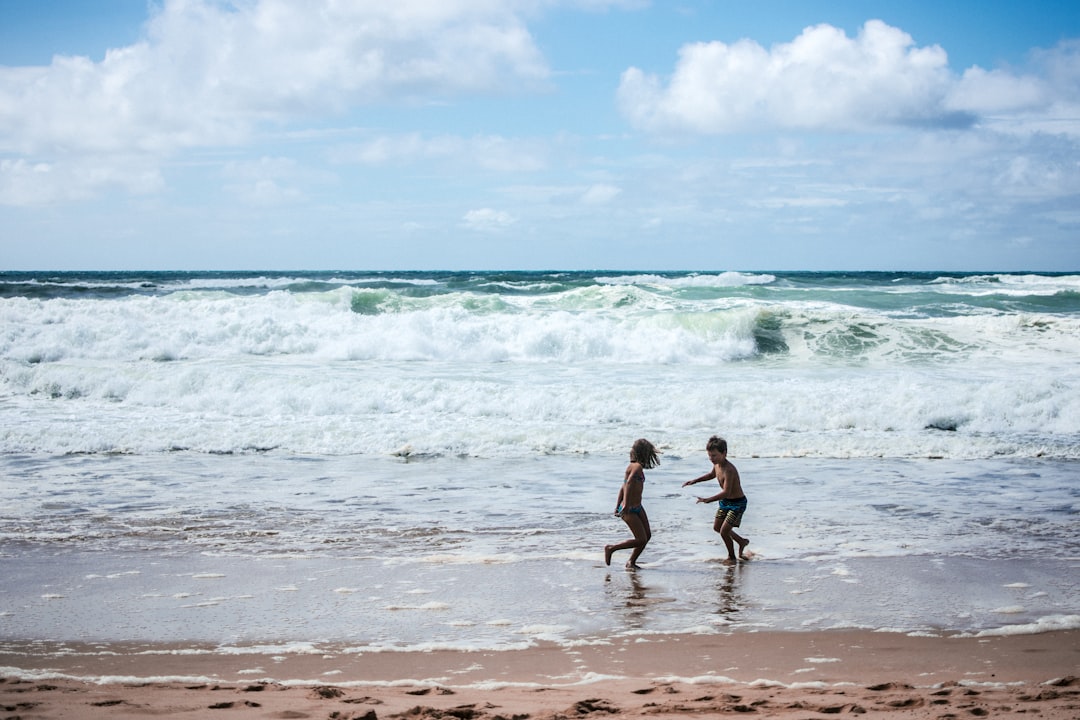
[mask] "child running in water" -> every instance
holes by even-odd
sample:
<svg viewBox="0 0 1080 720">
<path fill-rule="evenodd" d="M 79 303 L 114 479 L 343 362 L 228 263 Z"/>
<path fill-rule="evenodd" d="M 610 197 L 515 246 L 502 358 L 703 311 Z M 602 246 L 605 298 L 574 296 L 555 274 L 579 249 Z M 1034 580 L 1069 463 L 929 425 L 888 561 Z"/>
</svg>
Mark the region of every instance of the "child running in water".
<svg viewBox="0 0 1080 720">
<path fill-rule="evenodd" d="M 744 551 L 750 541 L 736 533 L 734 528 L 739 527 L 747 505 L 747 500 L 742 488 L 740 476 L 735 466 L 727 460 L 727 442 L 723 437 L 713 436 L 707 442 L 706 450 L 713 466 L 709 472 L 702 476 L 684 483 L 683 487 L 716 478 L 720 486 L 720 493 L 709 497 L 697 497 L 697 503 L 710 503 L 719 500 L 719 507 L 715 515 L 713 529 L 720 534 L 726 546 L 729 555 L 724 564 L 733 566 L 737 561 L 734 544 L 739 546 L 738 559 L 749 560 Z"/>
<path fill-rule="evenodd" d="M 619 490 L 615 512 L 629 527 L 635 537 L 618 544 L 605 546 L 605 564 L 610 566 L 613 553 L 618 550 L 634 548 L 626 565 L 626 569 L 638 569 L 637 560 L 651 538 L 651 530 L 648 518 L 642 503 L 643 487 L 645 479 L 643 470 L 652 468 L 659 465 L 658 453 L 652 443 L 645 439 L 638 439 L 634 443 L 630 452 L 630 462 L 625 471 L 623 483 Z"/>
</svg>

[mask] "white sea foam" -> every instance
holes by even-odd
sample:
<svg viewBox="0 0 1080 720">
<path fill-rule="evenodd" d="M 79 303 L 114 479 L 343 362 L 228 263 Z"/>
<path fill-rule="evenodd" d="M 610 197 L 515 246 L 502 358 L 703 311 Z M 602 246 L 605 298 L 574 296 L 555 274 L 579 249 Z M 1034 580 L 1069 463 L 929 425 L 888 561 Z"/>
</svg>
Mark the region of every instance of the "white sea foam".
<svg viewBox="0 0 1080 720">
<path fill-rule="evenodd" d="M 413 610 L 434 610 L 438 611 L 449 610 L 452 606 L 443 602 L 434 601 L 418 605 L 407 605 L 393 604 L 385 606 L 384 609 L 392 611 Z"/>
<path fill-rule="evenodd" d="M 227 645 L 219 646 L 209 652 L 231 655 L 245 655 L 249 654 L 268 655 L 322 655 L 325 651 L 318 643 L 302 641 L 293 641 L 276 644 L 263 644 L 239 646 Z"/>
<path fill-rule="evenodd" d="M 736 272 L 725 272 L 718 274 L 700 274 L 694 273 L 687 275 L 666 276 L 653 274 L 640 274 L 604 277 L 596 277 L 597 282 L 618 285 L 650 285 L 672 287 L 734 287 L 752 285 L 766 285 L 776 281 L 776 276 L 768 274 L 759 274 Z"/>
<path fill-rule="evenodd" d="M 1035 622 L 1009 625 L 983 630 L 973 634 L 974 637 L 985 637 L 1035 634 L 1054 631 L 1080 629 L 1080 615 L 1052 615 L 1038 618 Z"/>
<path fill-rule="evenodd" d="M 992 612 L 999 614 L 1021 614 L 1026 611 L 1024 607 L 1019 605 L 1013 605 L 1011 606 L 1007 606 L 996 608 Z"/>
<path fill-rule="evenodd" d="M 701 684 L 713 684 L 734 685 L 739 683 L 732 678 L 727 676 L 712 674 L 705 675 L 691 676 L 676 676 L 670 675 L 658 677 L 654 680 L 659 683 L 673 683 L 694 685 Z M 774 683 L 769 686 L 779 685 L 779 683 Z M 766 681 L 756 681 L 759 682 L 768 682 Z"/>
<path fill-rule="evenodd" d="M 1074 275 L 1050 276 L 1031 274 L 990 274 L 988 275 L 974 275 L 963 277 L 942 277 L 933 281 L 933 285 L 946 291 L 959 294 L 986 295 L 1013 295 L 1026 296 L 1035 295 L 1050 296 L 1065 292 L 1080 292 L 1080 276 Z"/>
<path fill-rule="evenodd" d="M 147 684 L 205 684 L 220 682 L 220 678 L 186 675 L 154 676 L 108 675 L 104 676 L 86 675 L 76 675 L 51 671 L 36 671 L 13 667 L 0 667 L 0 673 L 5 677 L 34 682 L 48 680 L 71 680 L 102 685 L 132 685 L 139 686 Z"/>
<path fill-rule="evenodd" d="M 1073 314 L 987 312 L 979 306 L 940 315 L 845 305 L 831 295 L 774 301 L 744 296 L 690 297 L 673 294 L 679 285 L 695 285 L 714 276 L 674 276 L 656 290 L 654 277 L 631 275 L 556 293 L 489 295 L 453 291 L 417 297 L 364 287 L 364 280 L 315 292 L 212 293 L 194 288 L 166 295 L 132 295 L 111 299 L 0 300 L 0 372 L 12 421 L 1 439 L 7 452 L 161 452 L 183 447 L 200 452 L 240 452 L 269 448 L 312 454 L 393 453 L 409 445 L 411 457 L 438 454 L 493 456 L 611 451 L 621 445 L 626 421 L 653 428 L 685 452 L 702 427 L 721 424 L 741 437 L 747 454 L 800 456 L 1080 457 L 1080 385 L 1073 360 L 1080 351 L 1080 320 Z M 775 276 L 741 277 L 746 287 L 774 287 Z M 648 382 L 653 392 L 628 396 L 626 382 Z M 1070 278 L 1042 279 L 1048 288 L 1070 284 Z M 266 285 L 259 277 L 226 282 Z M 714 400 L 702 408 L 703 388 Z M 299 278 L 279 278 L 287 288 Z"/>
</svg>

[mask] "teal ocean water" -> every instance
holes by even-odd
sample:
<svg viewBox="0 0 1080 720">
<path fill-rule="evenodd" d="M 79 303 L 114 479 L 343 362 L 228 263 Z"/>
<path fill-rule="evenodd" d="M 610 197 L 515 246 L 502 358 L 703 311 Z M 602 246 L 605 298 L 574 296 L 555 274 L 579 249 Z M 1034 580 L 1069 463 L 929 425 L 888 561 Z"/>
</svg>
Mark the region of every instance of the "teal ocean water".
<svg viewBox="0 0 1080 720">
<path fill-rule="evenodd" d="M 0 273 L 0 557 L 7 577 L 0 591 L 0 639 L 264 643 L 273 650 L 341 642 L 358 648 L 507 648 L 547 640 L 572 644 L 616 633 L 718 632 L 853 627 L 928 633 L 1032 632 L 1080 625 L 1080 274 L 405 272 Z M 758 557 L 743 567 L 724 569 L 710 514 L 681 483 L 707 470 L 704 442 L 712 433 L 727 436 L 751 502 L 743 529 Z M 636 574 L 603 566 L 601 548 L 628 533 L 611 512 L 631 443 L 646 436 L 662 449 L 662 466 L 649 472 L 644 498 L 656 533 Z"/>
</svg>

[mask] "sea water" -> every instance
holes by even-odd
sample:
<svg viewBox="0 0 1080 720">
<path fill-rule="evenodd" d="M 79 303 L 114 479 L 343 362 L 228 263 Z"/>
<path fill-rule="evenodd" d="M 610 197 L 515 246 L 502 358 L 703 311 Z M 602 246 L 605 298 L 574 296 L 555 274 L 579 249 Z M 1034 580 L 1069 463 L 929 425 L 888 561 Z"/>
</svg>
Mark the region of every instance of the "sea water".
<svg viewBox="0 0 1080 720">
<path fill-rule="evenodd" d="M 87 640 L 246 643 L 345 643 L 368 649 L 509 648 L 544 640 L 572 643 L 615 634 L 863 627 L 907 632 L 1002 633 L 1080 626 L 1080 364 L 1080 275 L 841 273 L 145 273 L 0 273 L 0 640 Z M 703 445 L 711 434 L 725 435 L 751 503 L 742 529 L 755 559 L 730 569 L 712 524 L 713 506 L 694 503 L 716 487 L 681 485 L 709 469 Z M 661 448 L 662 465 L 648 472 L 644 500 L 655 535 L 635 572 L 604 564 L 602 546 L 630 536 L 612 512 L 630 445 L 645 436 Z"/>
</svg>

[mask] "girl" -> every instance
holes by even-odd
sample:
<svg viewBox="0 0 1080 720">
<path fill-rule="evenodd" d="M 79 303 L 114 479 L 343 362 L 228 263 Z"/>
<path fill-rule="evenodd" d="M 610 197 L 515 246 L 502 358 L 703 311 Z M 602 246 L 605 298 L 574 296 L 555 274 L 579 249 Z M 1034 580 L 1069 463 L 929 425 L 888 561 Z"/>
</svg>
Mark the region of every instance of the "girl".
<svg viewBox="0 0 1080 720">
<path fill-rule="evenodd" d="M 652 443 L 643 438 L 635 441 L 630 452 L 630 462 L 625 472 L 623 483 L 619 490 L 615 512 L 629 527 L 635 537 L 618 544 L 605 546 L 605 563 L 610 566 L 613 553 L 618 550 L 634 548 L 626 565 L 626 569 L 638 569 L 636 562 L 651 538 L 651 530 L 648 518 L 642 503 L 643 486 L 645 478 L 643 470 L 652 468 L 659 465 L 658 453 Z"/>
</svg>

